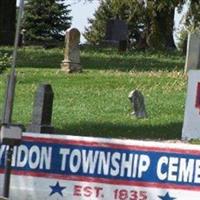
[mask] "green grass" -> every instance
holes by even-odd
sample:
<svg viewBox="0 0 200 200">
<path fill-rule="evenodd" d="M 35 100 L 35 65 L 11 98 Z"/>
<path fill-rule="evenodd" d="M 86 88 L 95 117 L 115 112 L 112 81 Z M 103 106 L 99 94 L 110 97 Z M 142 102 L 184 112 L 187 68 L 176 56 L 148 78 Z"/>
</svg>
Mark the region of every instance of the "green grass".
<svg viewBox="0 0 200 200">
<path fill-rule="evenodd" d="M 20 48 L 17 67 L 18 78 L 13 116 L 13 121 L 27 125 L 31 120 L 33 100 L 35 91 L 39 84 L 44 83 L 49 83 L 53 86 L 54 94 L 53 119 L 52 124 L 56 129 L 56 133 L 75 135 L 84 135 L 106 137 L 148 139 L 175 139 L 180 138 L 182 126 L 184 110 L 186 85 L 186 77 L 183 72 L 184 61 L 184 57 L 175 52 L 170 53 L 156 52 L 131 52 L 123 54 L 118 54 L 116 50 L 108 49 L 97 49 L 85 48 L 81 49 L 81 61 L 84 71 L 79 74 L 65 74 L 60 71 L 60 63 L 63 58 L 63 49 L 57 49 L 47 50 L 40 48 Z M 148 119 L 137 119 L 130 115 L 131 111 L 131 105 L 128 98 L 128 93 L 134 89 L 140 89 L 144 95 L 148 114 Z M 0 85 L 0 102 L 3 107 L 3 103 L 6 75 L 8 71 L 1 76 Z M 1 51 L 7 52 L 11 52 L 11 48 L 2 48 Z"/>
</svg>

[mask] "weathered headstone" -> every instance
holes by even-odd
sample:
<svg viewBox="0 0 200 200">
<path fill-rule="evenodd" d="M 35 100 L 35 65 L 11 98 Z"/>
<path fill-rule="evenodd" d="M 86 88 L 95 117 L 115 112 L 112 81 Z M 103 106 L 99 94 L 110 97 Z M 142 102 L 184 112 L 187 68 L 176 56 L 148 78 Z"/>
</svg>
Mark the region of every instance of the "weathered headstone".
<svg viewBox="0 0 200 200">
<path fill-rule="evenodd" d="M 61 70 L 69 73 L 74 72 L 81 72 L 82 70 L 82 68 L 80 62 L 80 50 L 79 46 L 80 40 L 80 33 L 78 29 L 74 28 L 71 28 L 66 31 L 65 40 L 65 44 L 64 59 L 61 64 Z"/>
<path fill-rule="evenodd" d="M 200 33 L 189 33 L 188 37 L 187 50 L 186 60 L 185 67 L 185 72 L 187 72 L 192 69 L 200 69 Z"/>
<path fill-rule="evenodd" d="M 53 100 L 54 94 L 51 85 L 47 84 L 44 84 L 39 86 L 36 92 L 34 104 L 33 109 L 32 118 L 32 122 L 28 128 L 29 133 L 30 132 L 43 133 L 53 133 L 54 128 L 51 125 L 52 114 Z"/>
<path fill-rule="evenodd" d="M 138 90 L 134 90 L 129 93 L 128 97 L 130 100 L 132 105 L 133 111 L 131 114 L 136 116 L 138 118 L 147 118 L 147 113 L 145 108 L 144 97 L 140 91 Z"/>
</svg>

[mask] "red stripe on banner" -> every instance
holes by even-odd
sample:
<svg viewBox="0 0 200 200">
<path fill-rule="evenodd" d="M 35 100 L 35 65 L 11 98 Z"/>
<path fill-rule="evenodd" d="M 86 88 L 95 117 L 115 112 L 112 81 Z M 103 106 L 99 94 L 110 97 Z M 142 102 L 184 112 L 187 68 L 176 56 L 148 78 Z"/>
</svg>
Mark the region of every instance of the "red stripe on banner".
<svg viewBox="0 0 200 200">
<path fill-rule="evenodd" d="M 200 82 L 198 82 L 197 85 L 196 98 L 195 107 L 199 109 L 200 109 Z"/>
<path fill-rule="evenodd" d="M 12 174 L 15 175 L 24 176 L 28 176 L 41 178 L 52 179 L 58 179 L 63 180 L 84 182 L 95 183 L 107 184 L 116 185 L 132 186 L 141 187 L 148 187 L 164 189 L 186 190 L 195 191 L 200 191 L 200 186 L 199 186 L 179 185 L 171 183 L 164 183 L 146 182 L 138 181 L 120 180 L 100 178 L 96 178 L 79 176 L 80 177 L 74 176 L 66 176 L 55 174 L 48 174 L 44 173 L 20 171 L 12 170 Z M 0 173 L 2 173 L 5 171 L 0 169 Z"/>
<path fill-rule="evenodd" d="M 171 148 L 167 147 L 168 144 L 166 143 L 166 147 L 151 147 L 135 145 L 131 145 L 115 144 L 99 142 L 82 141 L 61 139 L 47 138 L 37 137 L 37 138 L 29 136 L 24 136 L 23 139 L 23 141 L 32 142 L 37 142 L 49 144 L 54 144 L 73 145 L 89 147 L 102 147 L 115 149 L 130 150 L 135 150 L 155 152 L 172 153 L 186 154 L 195 155 L 199 155 L 200 157 L 200 150 L 196 150 L 182 149 Z"/>
</svg>

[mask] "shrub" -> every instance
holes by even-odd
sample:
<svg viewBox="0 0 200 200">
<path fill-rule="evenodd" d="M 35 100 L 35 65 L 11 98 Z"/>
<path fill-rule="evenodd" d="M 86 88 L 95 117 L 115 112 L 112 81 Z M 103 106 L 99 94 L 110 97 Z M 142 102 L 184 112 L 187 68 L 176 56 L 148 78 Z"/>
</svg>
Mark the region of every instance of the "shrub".
<svg viewBox="0 0 200 200">
<path fill-rule="evenodd" d="M 7 55 L 9 54 L 5 53 L 4 54 L 0 52 L 0 75 L 7 67 L 11 66 L 11 57 L 9 56 Z"/>
</svg>

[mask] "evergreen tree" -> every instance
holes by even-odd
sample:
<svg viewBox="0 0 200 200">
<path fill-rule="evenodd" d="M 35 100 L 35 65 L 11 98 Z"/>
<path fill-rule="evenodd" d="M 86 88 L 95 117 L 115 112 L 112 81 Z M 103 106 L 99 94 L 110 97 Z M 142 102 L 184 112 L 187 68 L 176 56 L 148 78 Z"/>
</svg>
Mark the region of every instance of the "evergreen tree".
<svg viewBox="0 0 200 200">
<path fill-rule="evenodd" d="M 26 41 L 33 42 L 46 43 L 46 42 L 63 40 L 65 30 L 70 27 L 71 23 L 71 18 L 69 15 L 70 10 L 69 9 L 69 5 L 65 5 L 63 0 L 28 0 L 30 1 L 26 1 L 25 8 L 25 12 L 23 28 L 26 30 L 25 37 Z"/>
<path fill-rule="evenodd" d="M 0 0 L 0 45 L 12 45 L 14 44 L 15 28 L 16 10 L 16 0 Z"/>
</svg>

